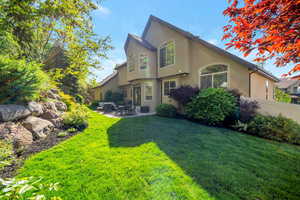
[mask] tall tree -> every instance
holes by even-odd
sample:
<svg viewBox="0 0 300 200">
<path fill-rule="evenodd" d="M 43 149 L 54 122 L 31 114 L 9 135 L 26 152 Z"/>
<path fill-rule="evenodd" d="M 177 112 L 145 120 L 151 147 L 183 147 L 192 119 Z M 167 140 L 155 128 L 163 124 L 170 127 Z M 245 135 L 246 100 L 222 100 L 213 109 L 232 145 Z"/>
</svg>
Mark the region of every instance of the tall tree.
<svg viewBox="0 0 300 200">
<path fill-rule="evenodd" d="M 36 61 L 42 63 L 49 57 L 49 53 L 52 49 L 53 45 L 57 40 L 60 43 L 68 60 L 68 64 L 61 75 L 65 76 L 70 75 L 74 76 L 81 82 L 85 82 L 91 67 L 94 68 L 100 67 L 99 59 L 105 57 L 107 51 L 111 49 L 109 37 L 100 38 L 94 33 L 92 21 L 91 12 L 95 10 L 102 1 L 86 0 L 0 0 L 0 37 L 11 39 L 5 40 L 0 46 L 1 50 L 5 50 L 15 57 L 19 58 L 23 57 L 29 61 Z M 7 50 L 8 46 L 16 51 Z M 57 71 L 49 71 L 56 74 L 58 74 Z"/>
<path fill-rule="evenodd" d="M 262 62 L 272 58 L 276 59 L 275 64 L 278 66 L 284 66 L 290 63 L 296 65 L 289 71 L 289 75 L 300 70 L 300 0 L 243 0 L 239 7 L 239 0 L 228 0 L 230 6 L 222 13 L 226 16 L 230 16 L 230 20 L 228 25 L 224 26 L 224 33 L 223 40 L 229 40 L 229 43 L 226 44 L 228 48 L 234 47 L 245 53 L 244 56 L 248 56 L 252 51 L 257 50 L 255 62 Z"/>
</svg>

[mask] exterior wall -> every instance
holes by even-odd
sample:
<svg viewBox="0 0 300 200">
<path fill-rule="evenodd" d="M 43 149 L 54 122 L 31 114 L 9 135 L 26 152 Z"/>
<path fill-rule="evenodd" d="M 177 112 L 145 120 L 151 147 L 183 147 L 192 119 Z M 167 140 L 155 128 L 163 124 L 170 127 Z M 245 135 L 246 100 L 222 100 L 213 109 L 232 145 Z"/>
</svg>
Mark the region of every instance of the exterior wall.
<svg viewBox="0 0 300 200">
<path fill-rule="evenodd" d="M 95 88 L 92 90 L 94 94 L 94 99 L 92 100 L 96 101 L 100 101 L 104 100 L 105 94 L 106 92 L 110 90 L 114 92 L 118 91 L 119 90 L 118 79 L 118 75 L 117 75 L 111 79 L 106 83 L 103 85 L 99 87 Z"/>
<path fill-rule="evenodd" d="M 200 71 L 206 67 L 216 64 L 223 64 L 229 66 L 228 83 L 228 87 L 233 89 L 234 88 L 238 89 L 244 96 L 249 96 L 249 73 L 248 68 L 234 61 L 228 57 L 220 54 L 206 47 L 199 43 L 194 41 L 190 41 L 190 51 L 191 67 L 191 71 L 189 75 L 182 81 L 182 84 L 188 85 L 192 85 L 194 87 L 199 87 L 200 77 Z"/>
<path fill-rule="evenodd" d="M 156 62 L 157 58 L 156 57 L 156 53 L 147 49 L 136 42 L 132 40 L 130 40 L 126 54 L 127 54 L 127 59 L 128 61 L 128 56 L 131 55 L 133 56 L 134 69 L 135 70 L 130 72 L 128 71 L 129 67 L 129 65 L 128 67 L 129 62 L 127 62 L 127 81 L 136 80 L 134 79 L 151 78 L 156 78 L 157 70 L 157 66 Z M 147 69 L 141 70 L 140 67 L 139 62 L 139 58 L 141 54 L 144 54 L 148 56 L 148 64 Z"/>
<path fill-rule="evenodd" d="M 274 101 L 274 96 L 275 82 L 266 78 L 261 75 L 257 73 L 253 73 L 252 75 L 251 73 L 251 98 L 253 98 L 262 100 L 270 100 Z M 266 92 L 266 81 L 270 82 L 269 83 L 268 94 Z M 268 99 L 267 98 L 268 95 Z"/>
<path fill-rule="evenodd" d="M 133 81 L 130 86 L 131 88 L 134 86 L 140 86 L 141 88 L 141 106 L 149 106 L 150 110 L 150 112 L 155 112 L 155 110 L 156 106 L 160 104 L 160 88 L 159 90 L 160 85 L 158 81 L 155 79 L 151 80 L 143 80 Z M 146 100 L 145 97 L 145 88 L 147 83 L 151 83 L 152 85 L 152 100 Z M 133 97 L 131 95 L 131 101 Z"/>
<path fill-rule="evenodd" d="M 119 86 L 128 85 L 129 83 L 127 79 L 127 67 L 125 66 L 121 66 L 123 67 L 120 67 L 117 69 L 118 73 L 118 84 Z"/>
<path fill-rule="evenodd" d="M 102 98 L 101 92 L 101 88 L 99 87 L 95 88 L 92 89 L 93 97 L 93 101 L 101 101 L 103 97 Z"/>
<path fill-rule="evenodd" d="M 146 40 L 158 49 L 157 51 L 158 65 L 158 78 L 164 77 L 180 73 L 188 73 L 190 70 L 189 65 L 190 67 L 189 58 L 189 40 L 185 37 L 175 31 L 168 28 L 168 27 L 164 26 L 157 22 L 153 21 L 150 26 L 149 30 L 145 38 Z M 169 41 L 174 41 L 175 43 L 175 64 L 161 68 L 159 67 L 159 48 L 164 42 L 168 42 Z"/>
<path fill-rule="evenodd" d="M 256 100 L 258 101 L 260 106 L 259 113 L 266 115 L 278 116 L 280 114 L 288 118 L 290 118 L 300 123 L 300 105 L 295 104 L 283 103 L 272 101 L 270 101 L 253 99 L 251 100 Z"/>
</svg>

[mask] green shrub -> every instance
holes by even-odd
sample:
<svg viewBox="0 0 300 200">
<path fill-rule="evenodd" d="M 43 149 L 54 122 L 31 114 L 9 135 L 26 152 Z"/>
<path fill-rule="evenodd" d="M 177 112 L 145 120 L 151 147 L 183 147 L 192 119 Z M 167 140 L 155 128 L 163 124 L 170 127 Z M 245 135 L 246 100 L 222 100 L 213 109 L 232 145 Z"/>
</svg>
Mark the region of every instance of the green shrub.
<svg viewBox="0 0 300 200">
<path fill-rule="evenodd" d="M 75 99 L 77 103 L 82 104 L 84 104 L 84 100 L 83 96 L 82 96 L 78 94 L 76 96 L 75 94 Z"/>
<path fill-rule="evenodd" d="M 221 125 L 225 118 L 233 114 L 237 109 L 237 101 L 235 97 L 229 92 L 222 88 L 209 88 L 201 91 L 198 95 L 193 98 L 191 102 L 186 105 L 185 109 L 188 117 L 192 118 L 211 125 Z"/>
<path fill-rule="evenodd" d="M 290 103 L 291 103 L 292 98 L 291 97 L 291 96 L 278 88 L 275 88 L 275 100 L 279 102 Z"/>
<path fill-rule="evenodd" d="M 6 179 L 4 180 L 0 178 L 0 199 L 5 200 L 22 199 L 26 199 L 43 200 L 48 199 L 44 194 L 47 193 L 51 192 L 51 196 L 49 199 L 54 200 L 63 200 L 59 197 L 56 197 L 52 195 L 53 192 L 58 190 L 58 183 L 54 183 L 46 184 L 41 183 L 42 178 L 36 178 L 30 177 L 28 178 L 14 178 Z"/>
<path fill-rule="evenodd" d="M 0 140 L 0 170 L 4 168 L 5 166 L 10 165 L 14 158 L 13 145 L 3 140 Z"/>
<path fill-rule="evenodd" d="M 296 144 L 300 144 L 300 125 L 296 122 L 281 115 L 277 116 L 269 116 L 257 115 L 254 119 L 250 121 L 247 132 L 253 135 L 255 135 L 266 138 L 274 140 L 287 142 Z"/>
<path fill-rule="evenodd" d="M 156 107 L 156 112 L 158 116 L 167 117 L 175 117 L 177 112 L 176 108 L 173 105 L 169 104 L 161 104 Z"/>
<path fill-rule="evenodd" d="M 68 127 L 72 127 L 77 129 L 80 130 L 84 129 L 87 125 L 88 109 L 85 107 L 78 104 L 74 104 L 73 106 L 72 104 L 70 111 L 66 112 L 63 117 L 63 121 L 66 126 Z"/>
<path fill-rule="evenodd" d="M 58 138 L 62 138 L 68 136 L 68 132 L 64 131 L 63 132 L 59 132 L 57 135 Z"/>
<path fill-rule="evenodd" d="M 46 90 L 50 87 L 50 83 L 49 79 L 45 73 L 40 69 L 41 65 L 33 62 L 29 63 L 24 60 L 17 60 L 6 57 L 0 55 L 0 104 L 19 103 L 38 99 L 42 90 Z"/>
</svg>

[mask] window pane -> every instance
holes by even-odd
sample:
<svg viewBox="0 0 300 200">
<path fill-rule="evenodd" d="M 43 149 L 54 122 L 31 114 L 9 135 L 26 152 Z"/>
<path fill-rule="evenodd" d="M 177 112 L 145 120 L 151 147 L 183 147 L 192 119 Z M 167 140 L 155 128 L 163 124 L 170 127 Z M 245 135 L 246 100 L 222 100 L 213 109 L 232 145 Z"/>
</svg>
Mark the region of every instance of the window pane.
<svg viewBox="0 0 300 200">
<path fill-rule="evenodd" d="M 176 81 L 170 81 L 170 88 L 176 88 Z"/>
<path fill-rule="evenodd" d="M 164 47 L 160 49 L 160 67 L 164 67 L 166 64 L 166 48 Z"/>
<path fill-rule="evenodd" d="M 206 76 L 201 76 L 200 79 L 201 82 L 200 83 L 201 89 L 211 88 L 212 86 L 212 75 L 204 75 Z"/>
<path fill-rule="evenodd" d="M 147 55 L 140 55 L 140 69 L 146 69 L 148 64 L 148 59 Z"/>
<path fill-rule="evenodd" d="M 214 83 L 213 82 L 214 88 L 220 88 L 220 87 L 224 88 L 228 87 L 227 78 L 227 73 L 223 73 L 221 74 L 215 74 L 213 79 Z"/>
<path fill-rule="evenodd" d="M 219 72 L 223 72 L 227 71 L 227 66 L 225 65 L 212 65 L 214 66 L 210 66 L 206 68 L 203 70 L 202 70 L 201 74 L 206 74 Z"/>
<path fill-rule="evenodd" d="M 165 82 L 164 83 L 164 95 L 169 95 L 170 94 L 169 91 L 169 83 L 171 82 L 167 81 Z"/>
</svg>

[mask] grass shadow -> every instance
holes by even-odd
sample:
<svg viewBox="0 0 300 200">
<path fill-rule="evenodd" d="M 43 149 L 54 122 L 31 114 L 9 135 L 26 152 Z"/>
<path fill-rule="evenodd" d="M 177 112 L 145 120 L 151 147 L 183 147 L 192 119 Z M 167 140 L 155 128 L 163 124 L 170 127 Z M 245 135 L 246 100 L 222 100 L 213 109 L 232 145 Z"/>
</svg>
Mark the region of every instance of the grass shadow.
<svg viewBox="0 0 300 200">
<path fill-rule="evenodd" d="M 160 149 L 193 179 L 196 183 L 207 191 L 218 200 L 232 199 L 299 199 L 300 195 L 300 148 L 295 146 L 273 142 L 243 134 L 226 129 L 209 127 L 190 122 L 186 120 L 172 119 L 156 117 L 150 117 L 130 118 L 122 119 L 113 125 L 108 130 L 109 144 L 111 148 L 126 147 L 136 147 L 146 143 L 153 142 L 157 144 Z"/>
</svg>

